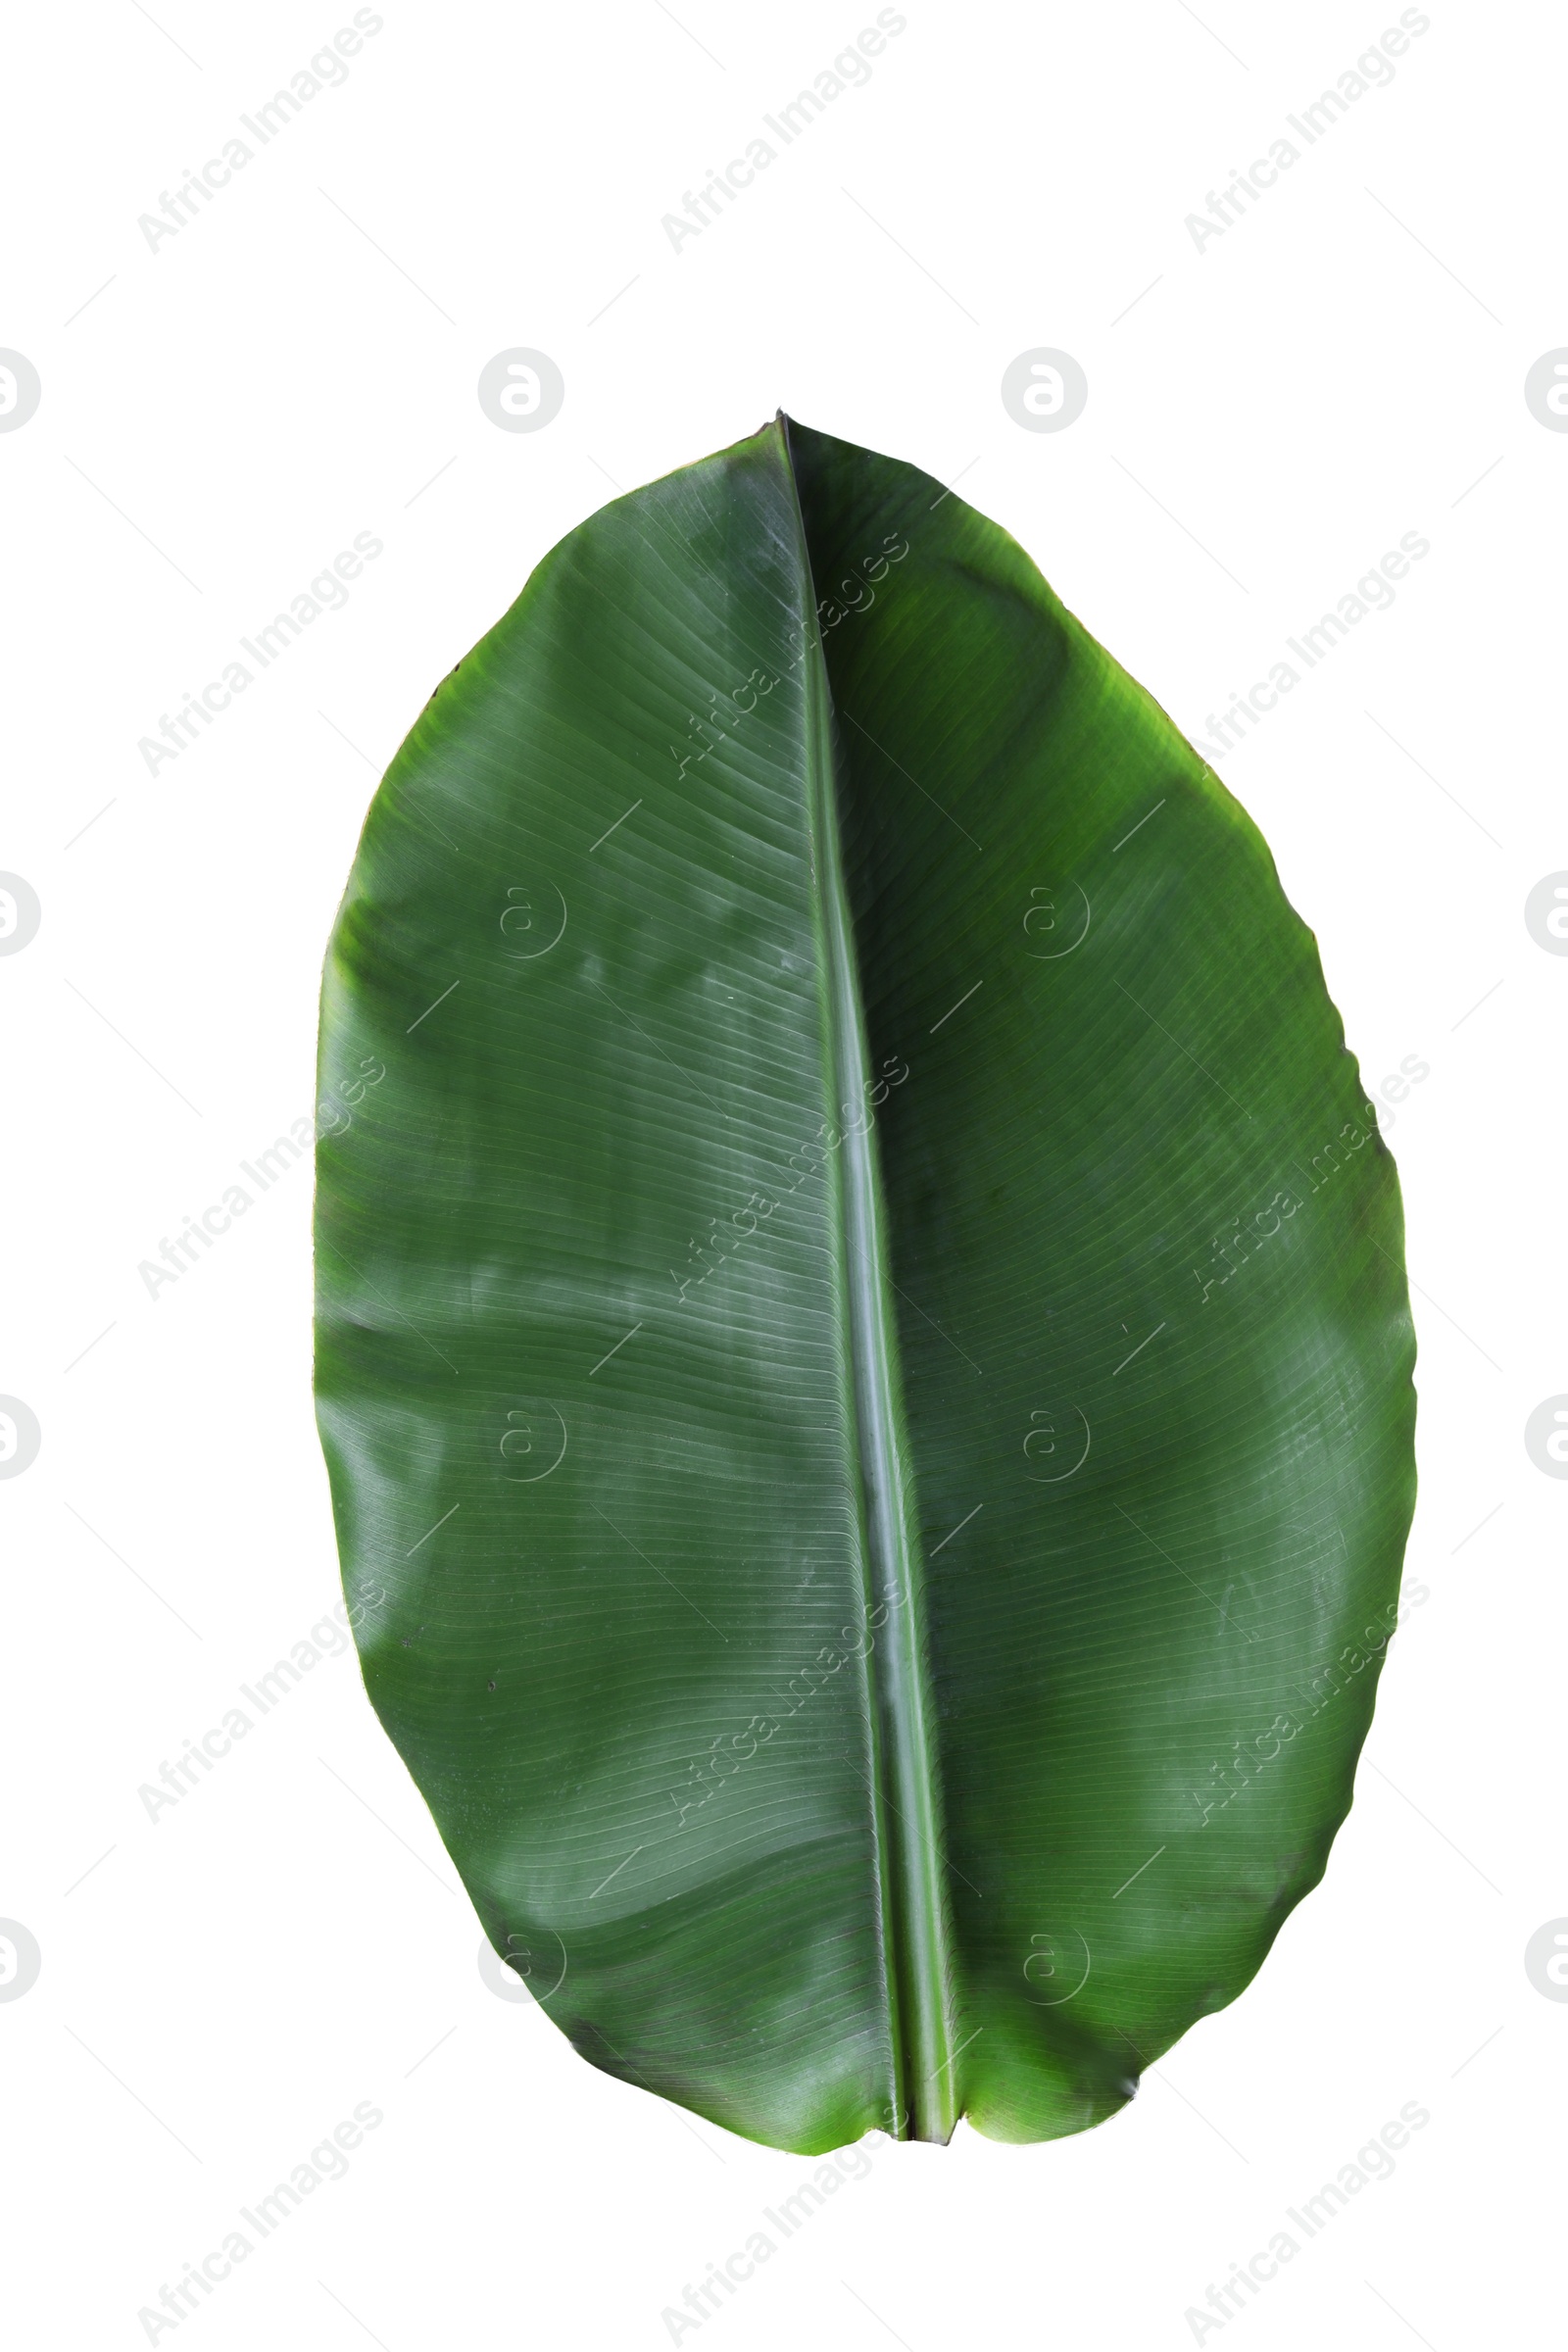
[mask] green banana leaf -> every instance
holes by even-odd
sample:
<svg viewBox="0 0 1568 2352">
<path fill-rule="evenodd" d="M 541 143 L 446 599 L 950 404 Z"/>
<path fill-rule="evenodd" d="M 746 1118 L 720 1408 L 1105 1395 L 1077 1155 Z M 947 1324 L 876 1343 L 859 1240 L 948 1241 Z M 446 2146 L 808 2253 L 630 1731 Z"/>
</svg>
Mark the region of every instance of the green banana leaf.
<svg viewBox="0 0 1568 2352">
<path fill-rule="evenodd" d="M 375 798 L 325 962 L 318 1183 L 318 1410 L 368 1691 L 425 1799 L 494 1945 L 592 2064 L 765 2143 L 819 2153 L 872 2130 L 945 2142 L 958 2120 L 1018 2142 L 1083 2130 L 1132 2097 L 1142 2068 L 1249 1983 L 1291 1908 L 1321 1877 L 1369 1721 L 1413 1501 L 1413 1356 L 1396 1181 L 1303 926 L 1253 825 L 1152 701 L 1066 612 L 1013 540 L 919 470 L 785 420 L 604 510 L 566 537 L 424 709 Z"/>
</svg>

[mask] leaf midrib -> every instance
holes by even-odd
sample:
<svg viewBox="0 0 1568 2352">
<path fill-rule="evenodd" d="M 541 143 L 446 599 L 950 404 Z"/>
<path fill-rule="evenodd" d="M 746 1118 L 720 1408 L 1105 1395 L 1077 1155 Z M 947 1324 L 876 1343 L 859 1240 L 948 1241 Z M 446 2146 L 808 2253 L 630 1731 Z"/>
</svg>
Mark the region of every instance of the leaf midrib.
<svg viewBox="0 0 1568 2352">
<path fill-rule="evenodd" d="M 949 2000 L 952 1978 L 949 1924 L 940 1867 L 940 1812 L 933 1707 L 925 1667 L 921 1548 L 902 1397 L 895 1315 L 886 1250 L 886 1206 L 878 1166 L 868 1047 L 853 923 L 843 867 L 832 697 L 817 620 L 814 577 L 784 418 L 779 428 L 807 596 L 806 749 L 831 1122 L 836 1131 L 844 1108 L 863 1106 L 859 1131 L 846 1120 L 835 1184 L 847 1346 L 852 1367 L 855 1444 L 868 1623 L 883 1618 L 869 1638 L 864 1669 L 873 1779 L 870 1792 L 881 1882 L 882 1930 L 894 2066 L 896 2135 L 946 2143 L 957 2117 Z"/>
</svg>

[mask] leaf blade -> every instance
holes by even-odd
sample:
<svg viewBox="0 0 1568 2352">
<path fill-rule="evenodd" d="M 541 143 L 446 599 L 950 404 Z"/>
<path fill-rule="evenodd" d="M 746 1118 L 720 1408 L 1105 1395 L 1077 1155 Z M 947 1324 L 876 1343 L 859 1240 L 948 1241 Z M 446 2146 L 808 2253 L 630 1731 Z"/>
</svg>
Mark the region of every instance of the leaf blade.
<svg viewBox="0 0 1568 2352">
<path fill-rule="evenodd" d="M 1355 1084 L 1315 957 L 1253 830 L 1144 694 L 1077 627 L 1006 536 L 911 468 L 782 424 L 591 518 L 429 705 L 378 797 L 328 958 L 322 1080 L 368 1056 L 388 1073 L 320 1152 L 318 1402 L 351 1597 L 381 1577 L 391 1590 L 360 1636 L 369 1692 L 425 1794 L 494 1941 L 566 1967 L 546 2005 L 594 2063 L 773 2143 L 821 2150 L 878 2124 L 942 2139 L 959 2111 L 998 2137 L 1053 2136 L 1107 2115 L 1193 2016 L 1235 1996 L 1328 1851 L 1369 1712 L 1379 1649 L 1202 1814 L 1206 1750 L 1246 1729 L 1392 1588 L 1408 1514 L 1408 1337 L 1393 1169 L 1375 1135 L 1334 1146 Z M 1321 1179 L 1179 1307 L 1168 1276 L 1215 1215 L 1243 1217 L 1288 1145 Z M 824 1149 L 836 1107 L 903 1062 L 866 1134 Z M 1071 1397 L 1082 1383 L 1096 1413 L 1084 1461 L 1063 1475 Z"/>
</svg>

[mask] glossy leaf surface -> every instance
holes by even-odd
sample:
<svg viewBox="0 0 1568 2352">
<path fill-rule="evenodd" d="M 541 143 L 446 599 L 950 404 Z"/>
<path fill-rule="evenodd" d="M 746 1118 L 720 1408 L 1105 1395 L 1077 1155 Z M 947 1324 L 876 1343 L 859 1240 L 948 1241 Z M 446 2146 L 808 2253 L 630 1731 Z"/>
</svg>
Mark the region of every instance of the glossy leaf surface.
<svg viewBox="0 0 1568 2352">
<path fill-rule="evenodd" d="M 959 2115 L 1000 2139 L 1043 2139 L 1102 2120 L 1193 2020 L 1234 1998 L 1326 1861 L 1369 1718 L 1413 1497 L 1411 1356 L 1397 1188 L 1304 928 L 1253 825 L 1150 699 L 1073 620 L 1010 538 L 916 469 L 785 422 L 604 510 L 565 539 L 424 710 L 376 797 L 330 947 L 323 999 L 318 1216 L 318 1406 L 367 1683 L 494 1940 L 592 2063 L 763 2141 L 814 2152 L 881 2128 L 943 2140 Z"/>
</svg>

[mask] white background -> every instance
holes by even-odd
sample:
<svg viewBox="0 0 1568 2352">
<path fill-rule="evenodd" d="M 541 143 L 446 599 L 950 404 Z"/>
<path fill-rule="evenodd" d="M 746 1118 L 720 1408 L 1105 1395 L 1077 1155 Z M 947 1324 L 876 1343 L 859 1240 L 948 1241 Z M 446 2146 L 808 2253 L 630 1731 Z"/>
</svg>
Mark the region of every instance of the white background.
<svg viewBox="0 0 1568 2352">
<path fill-rule="evenodd" d="M 923 465 L 1015 533 L 1071 607 L 1194 737 L 1407 531 L 1432 543 L 1401 587 L 1217 766 L 1270 840 L 1371 1083 L 1413 1054 L 1431 1073 L 1395 1111 L 1419 1338 L 1421 1496 L 1408 1571 L 1429 1592 L 1393 1646 L 1348 1825 L 1253 1987 L 1155 2067 L 1134 2105 L 1093 2133 L 1034 2148 L 885 2146 L 688 2344 L 1184 2346 L 1205 2295 L 1410 2100 L 1431 2123 L 1211 2343 L 1459 2348 L 1537 2339 L 1531 2307 L 1557 2303 L 1552 2096 L 1568 2014 L 1526 1979 L 1525 1942 L 1568 1907 L 1555 1788 L 1567 1493 L 1526 1457 L 1525 1417 L 1568 1384 L 1559 1220 L 1567 965 L 1526 932 L 1526 892 L 1568 862 L 1559 714 L 1567 441 L 1526 409 L 1526 369 L 1568 337 L 1561 238 L 1561 16 L 1434 0 L 1429 31 L 1240 221 L 1199 250 L 1184 223 L 1399 17 L 1378 0 L 1026 8 L 909 0 L 906 30 L 718 221 L 674 253 L 660 221 L 875 18 L 854 0 L 750 10 L 730 0 L 610 0 L 592 10 L 393 1 L 351 68 L 156 252 L 136 225 L 351 18 L 327 0 L 238 11 L 191 0 L 104 0 L 13 22 L 2 171 L 13 232 L 0 336 L 40 371 L 38 414 L 0 441 L 8 697 L 0 861 L 40 895 L 38 937 L 0 964 L 10 1198 L 0 1386 L 37 1413 L 42 1450 L 1 1493 L 6 1826 L 0 1911 L 38 1938 L 39 1981 L 1 2010 L 10 2336 L 19 2344 L 140 2345 L 138 2314 L 364 2100 L 385 2116 L 351 2160 L 161 2344 L 658 2347 L 662 2314 L 813 2168 L 742 2142 L 589 2069 L 544 2019 L 480 1982 L 478 1924 L 348 1657 L 327 1659 L 182 1801 L 150 1821 L 136 1791 L 330 1609 L 337 1565 L 310 1397 L 310 1170 L 294 1168 L 181 1280 L 150 1298 L 136 1268 L 311 1104 L 320 955 L 373 783 L 425 698 L 561 535 L 606 499 L 753 431 L 774 410 Z M 137 746 L 362 531 L 385 553 L 194 745 L 151 775 Z M 483 363 L 516 344 L 556 359 L 566 401 L 542 432 L 498 431 L 474 396 Z M 1069 430 L 1024 432 L 1001 404 L 1003 368 L 1036 345 L 1073 353 L 1091 392 Z"/>
</svg>

